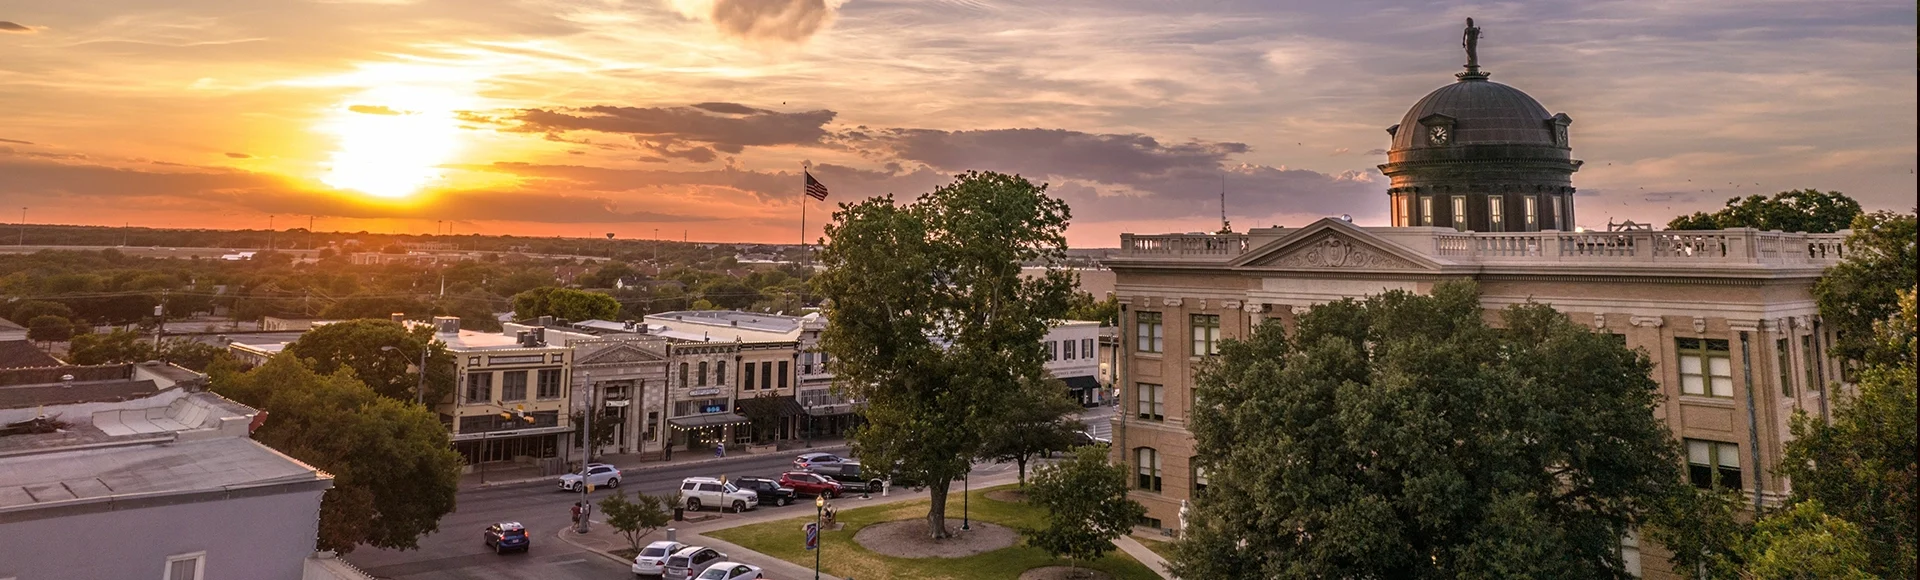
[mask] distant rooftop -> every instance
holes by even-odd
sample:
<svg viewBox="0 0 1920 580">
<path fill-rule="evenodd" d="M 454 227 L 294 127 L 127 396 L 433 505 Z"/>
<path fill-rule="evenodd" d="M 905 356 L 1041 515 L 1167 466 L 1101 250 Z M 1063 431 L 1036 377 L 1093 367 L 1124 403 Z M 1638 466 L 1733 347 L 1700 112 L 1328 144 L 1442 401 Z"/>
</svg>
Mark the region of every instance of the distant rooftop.
<svg viewBox="0 0 1920 580">
<path fill-rule="evenodd" d="M 204 383 L 204 375 L 166 363 L 147 362 L 145 363 L 85 366 L 68 366 L 10 369 L 0 369 L 0 409 L 11 409 L 80 403 L 121 401 L 145 397 L 181 385 L 196 387 Z"/>
<path fill-rule="evenodd" d="M 809 321 L 817 319 L 818 315 L 796 316 L 728 310 L 694 310 L 665 312 L 649 315 L 648 319 L 656 321 L 665 321 L 670 320 L 692 325 L 699 325 L 725 327 L 735 327 L 768 332 L 784 333 L 798 331 Z"/>
<path fill-rule="evenodd" d="M 31 341 L 23 340 L 6 340 L 0 342 L 0 369 L 44 367 L 59 366 L 63 363 L 46 352 L 33 345 Z"/>
</svg>

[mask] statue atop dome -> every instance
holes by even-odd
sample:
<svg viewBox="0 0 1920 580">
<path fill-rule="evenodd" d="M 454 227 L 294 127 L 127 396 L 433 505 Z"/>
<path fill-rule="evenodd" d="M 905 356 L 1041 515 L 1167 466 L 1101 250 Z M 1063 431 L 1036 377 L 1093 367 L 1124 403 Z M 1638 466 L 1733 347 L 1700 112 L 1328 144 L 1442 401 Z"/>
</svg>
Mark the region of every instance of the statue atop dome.
<svg viewBox="0 0 1920 580">
<path fill-rule="evenodd" d="M 1463 80 L 1477 80 L 1484 79 L 1490 75 L 1480 72 L 1477 56 L 1477 45 L 1481 30 L 1474 23 L 1472 18 L 1467 18 L 1466 27 L 1463 32 L 1462 43 L 1467 55 L 1466 72 L 1456 75 Z"/>
</svg>

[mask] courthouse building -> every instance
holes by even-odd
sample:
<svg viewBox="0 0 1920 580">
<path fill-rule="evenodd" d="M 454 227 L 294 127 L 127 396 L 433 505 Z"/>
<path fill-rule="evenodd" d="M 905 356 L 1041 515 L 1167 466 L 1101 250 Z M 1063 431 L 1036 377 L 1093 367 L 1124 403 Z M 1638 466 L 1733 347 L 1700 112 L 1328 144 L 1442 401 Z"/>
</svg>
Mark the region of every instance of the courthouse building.
<svg viewBox="0 0 1920 580">
<path fill-rule="evenodd" d="M 1524 92 L 1492 81 L 1473 63 L 1456 80 L 1419 100 L 1389 132 L 1392 144 L 1382 171 L 1392 179 L 1387 195 L 1393 227 L 1363 227 L 1332 217 L 1298 228 L 1273 227 L 1209 235 L 1122 235 L 1120 252 L 1105 263 L 1114 271 L 1123 317 L 1119 375 L 1121 411 L 1114 420 L 1114 459 L 1135 472 L 1133 497 L 1148 508 L 1145 525 L 1177 534 L 1183 504 L 1208 478 L 1191 463 L 1195 442 L 1187 429 L 1195 365 L 1228 338 L 1244 338 L 1263 321 L 1276 320 L 1290 329 L 1296 315 L 1317 304 L 1397 290 L 1425 293 L 1441 281 L 1477 281 L 1489 312 L 1531 300 L 1546 304 L 1651 356 L 1666 401 L 1656 412 L 1685 446 L 1689 477 L 1698 485 L 1710 485 L 1715 471 L 1729 484 L 1777 503 L 1791 488 L 1777 469 L 1793 411 L 1830 416 L 1826 385 L 1842 382 L 1837 363 L 1823 355 L 1832 337 L 1822 324 L 1810 290 L 1824 268 L 1840 260 L 1844 235 L 1734 230 L 1715 231 L 1578 231 L 1572 176 L 1581 164 L 1572 158 L 1566 114 L 1553 114 Z M 1670 575 L 1667 552 L 1628 540 L 1623 551 L 1650 578 Z"/>
</svg>

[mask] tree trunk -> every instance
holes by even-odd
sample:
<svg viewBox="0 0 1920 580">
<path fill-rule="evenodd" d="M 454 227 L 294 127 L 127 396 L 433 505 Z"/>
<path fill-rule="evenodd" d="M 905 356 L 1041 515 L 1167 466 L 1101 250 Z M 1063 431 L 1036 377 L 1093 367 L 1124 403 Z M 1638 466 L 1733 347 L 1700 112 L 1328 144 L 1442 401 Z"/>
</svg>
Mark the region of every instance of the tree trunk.
<svg viewBox="0 0 1920 580">
<path fill-rule="evenodd" d="M 945 526 L 946 502 L 951 481 L 939 481 L 930 483 L 929 488 L 931 499 L 931 504 L 928 517 L 930 537 L 934 539 L 944 539 L 951 536 Z"/>
<path fill-rule="evenodd" d="M 1024 488 L 1025 484 L 1025 474 L 1028 456 L 1022 455 L 1016 458 L 1016 461 L 1018 469 L 1018 479 L 1019 487 Z"/>
</svg>

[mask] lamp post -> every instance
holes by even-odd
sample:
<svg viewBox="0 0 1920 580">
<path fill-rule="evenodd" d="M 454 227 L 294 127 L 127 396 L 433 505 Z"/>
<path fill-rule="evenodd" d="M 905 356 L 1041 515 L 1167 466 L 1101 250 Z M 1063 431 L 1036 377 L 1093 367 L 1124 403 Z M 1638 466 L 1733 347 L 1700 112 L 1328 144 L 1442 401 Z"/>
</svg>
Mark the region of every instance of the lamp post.
<svg viewBox="0 0 1920 580">
<path fill-rule="evenodd" d="M 812 448 L 812 440 L 814 433 L 814 416 L 812 412 L 814 405 L 812 400 L 808 400 L 804 406 L 807 414 L 807 429 L 805 443 L 805 448 Z"/>
<path fill-rule="evenodd" d="M 422 347 L 418 369 L 418 378 L 415 390 L 416 392 L 416 403 L 424 406 L 424 385 L 428 354 L 430 349 L 426 346 Z M 399 353 L 400 349 L 390 345 L 380 347 L 380 351 Z"/>
<path fill-rule="evenodd" d="M 591 418 L 596 410 L 596 397 L 597 383 L 589 382 L 587 386 L 588 392 L 585 409 L 582 414 L 582 447 L 583 455 L 580 484 L 581 501 L 583 506 L 590 506 L 589 495 L 591 488 L 588 477 L 593 443 Z M 589 533 L 589 517 L 584 510 L 577 524 L 576 532 L 582 534 Z M 591 372 L 587 371 L 586 377 L 590 382 Z"/>
<path fill-rule="evenodd" d="M 824 531 L 822 528 L 823 511 L 825 503 L 825 499 L 824 494 L 816 495 L 816 518 L 815 529 L 818 536 L 814 550 L 816 556 L 815 569 L 815 580 L 819 580 L 820 576 L 821 560 L 820 554 L 824 545 L 824 541 L 818 541 L 824 539 Z"/>
<path fill-rule="evenodd" d="M 970 531 L 970 473 L 963 475 L 963 524 L 961 528 L 964 531 Z M 971 462 L 969 459 L 969 473 L 971 468 Z"/>
</svg>

